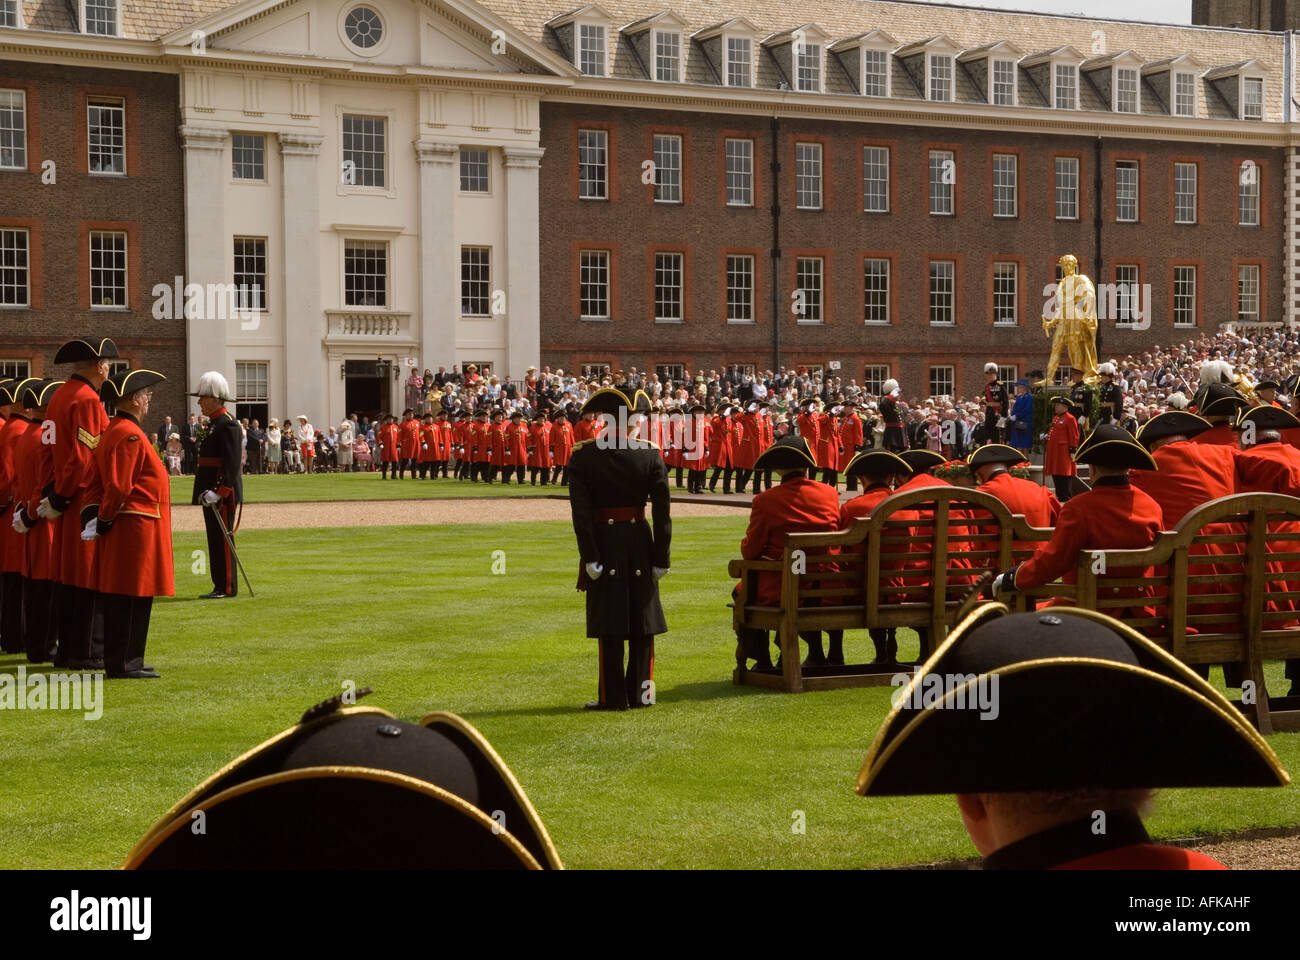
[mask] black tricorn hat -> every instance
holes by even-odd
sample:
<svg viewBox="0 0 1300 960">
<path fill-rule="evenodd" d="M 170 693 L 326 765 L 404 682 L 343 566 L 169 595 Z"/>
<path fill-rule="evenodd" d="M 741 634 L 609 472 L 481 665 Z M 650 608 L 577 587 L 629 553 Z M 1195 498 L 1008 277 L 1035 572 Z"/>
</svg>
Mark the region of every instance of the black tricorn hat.
<svg viewBox="0 0 1300 960">
<path fill-rule="evenodd" d="M 488 410 L 485 408 L 479 408 L 472 414 L 476 417 L 483 416 L 485 417 L 488 416 Z"/>
<path fill-rule="evenodd" d="M 1157 465 L 1149 452 L 1124 429 L 1113 423 L 1104 423 L 1098 425 L 1079 446 L 1074 458 L 1077 463 L 1117 468 L 1156 470 Z"/>
<path fill-rule="evenodd" d="M 1291 780 L 1266 742 L 1222 695 L 1178 660 L 1125 624 L 1099 613 L 1075 608 L 1050 608 L 1014 615 L 1001 603 L 983 603 L 958 624 L 895 700 L 865 759 L 855 787 L 859 795 L 986 793 L 1207 786 L 1279 786 Z"/>
<path fill-rule="evenodd" d="M 1284 392 L 1290 395 L 1294 395 L 1299 384 L 1300 386 L 1300 373 L 1292 373 L 1282 380 L 1281 387 Z"/>
<path fill-rule="evenodd" d="M 870 450 L 858 454 L 851 460 L 844 471 L 847 476 L 887 476 L 893 474 L 910 475 L 912 470 L 906 461 L 894 453 L 883 450 Z"/>
<path fill-rule="evenodd" d="M 786 435 L 777 440 L 755 459 L 754 469 L 786 470 L 816 468 L 817 465 L 805 437 L 793 435 Z"/>
<path fill-rule="evenodd" d="M 703 404 L 697 403 L 690 407 L 689 411 L 691 414 L 708 413 L 708 408 Z"/>
<path fill-rule="evenodd" d="M 511 420 L 518 419 L 523 419 L 523 413 L 518 409 L 513 409 L 509 416 Z"/>
<path fill-rule="evenodd" d="M 993 443 L 981 446 L 967 458 L 967 465 L 972 470 L 988 464 L 1003 463 L 1008 464 L 1025 462 L 1026 458 L 1022 452 L 1008 445 Z"/>
<path fill-rule="evenodd" d="M 1288 429 L 1300 427 L 1300 420 L 1289 412 L 1271 405 L 1261 405 L 1243 412 L 1237 422 L 1236 429 L 1240 429 L 1248 422 L 1253 423 L 1257 430 L 1275 430 Z"/>
<path fill-rule="evenodd" d="M 1211 383 L 1202 388 L 1196 399 L 1197 412 L 1201 417 L 1218 416 L 1235 416 L 1240 409 L 1249 407 L 1249 402 L 1244 398 L 1229 384 Z"/>
<path fill-rule="evenodd" d="M 7 391 L 13 403 L 21 407 L 27 407 L 25 399 L 29 387 L 37 386 L 42 383 L 41 378 L 29 377 L 24 379 L 13 382 Z"/>
<path fill-rule="evenodd" d="M 120 356 L 113 340 L 109 338 L 96 339 L 88 338 L 80 338 L 63 343 L 54 357 L 54 364 L 76 363 L 115 358 Z"/>
<path fill-rule="evenodd" d="M 1136 439 L 1145 446 L 1149 447 L 1154 441 L 1171 436 L 1183 435 L 1190 438 L 1211 429 L 1213 425 L 1199 416 L 1181 411 L 1174 410 L 1162 413 L 1149 419 L 1137 433 Z"/>
<path fill-rule="evenodd" d="M 163 374 L 142 368 L 120 372 L 106 379 L 100 391 L 102 399 L 109 401 L 116 401 L 167 379 Z"/>
<path fill-rule="evenodd" d="M 11 378 L 0 379 L 0 406 L 14 402 L 13 390 L 18 385 L 17 381 Z"/>
<path fill-rule="evenodd" d="M 1278 390 L 1281 384 L 1275 379 L 1271 378 L 1265 378 L 1255 383 L 1254 388 L 1256 392 L 1263 389 L 1271 389 Z"/>
<path fill-rule="evenodd" d="M 16 400 L 26 408 L 46 407 L 56 390 L 67 381 L 61 380 L 40 380 L 30 379 L 19 385 L 20 395 Z"/>
<path fill-rule="evenodd" d="M 429 869 L 562 869 L 562 864 L 541 821 L 508 767 L 475 728 L 455 714 L 434 712 L 415 724 L 398 720 L 382 709 L 342 705 L 342 694 L 307 711 L 300 722 L 227 764 L 174 805 L 145 835 L 127 857 L 125 868 L 156 869 L 410 868 Z"/>
<path fill-rule="evenodd" d="M 617 416 L 620 409 L 625 409 L 630 413 L 643 413 L 648 414 L 651 410 L 651 403 L 647 394 L 642 390 L 638 389 L 630 396 L 622 390 L 611 387 L 596 390 L 583 405 L 581 413 L 609 414 Z"/>
<path fill-rule="evenodd" d="M 937 452 L 926 449 L 912 449 L 903 452 L 898 455 L 911 469 L 914 474 L 921 474 L 928 470 L 941 465 L 947 462 L 946 458 Z"/>
</svg>

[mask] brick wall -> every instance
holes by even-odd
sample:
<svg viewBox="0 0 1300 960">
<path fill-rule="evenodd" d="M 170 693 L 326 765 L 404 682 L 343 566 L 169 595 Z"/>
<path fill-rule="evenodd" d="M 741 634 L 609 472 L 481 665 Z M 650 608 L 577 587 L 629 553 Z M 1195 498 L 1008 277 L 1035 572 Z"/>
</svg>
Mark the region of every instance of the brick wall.
<svg viewBox="0 0 1300 960">
<path fill-rule="evenodd" d="M 841 362 L 841 377 L 860 377 L 865 363 L 888 363 L 907 391 L 925 392 L 931 364 L 954 365 L 958 391 L 976 391 L 987 359 L 1017 366 L 1021 375 L 1046 363 L 1049 342 L 1042 332 L 1043 286 L 1053 281 L 1056 256 L 1073 252 L 1094 282 L 1114 281 L 1117 264 L 1138 264 L 1140 283 L 1151 283 L 1153 324 L 1149 330 L 1116 330 L 1113 320 L 1103 324 L 1102 353 L 1112 357 L 1196 334 L 1172 328 L 1172 270 L 1176 264 L 1197 265 L 1198 330 L 1235 318 L 1236 261 L 1261 264 L 1263 318 L 1281 318 L 1284 229 L 1280 216 L 1285 158 L 1280 150 L 1229 145 L 1108 139 L 1102 142 L 1102 271 L 1098 274 L 1094 214 L 1096 141 L 1092 138 L 783 119 L 778 136 L 781 217 L 779 295 L 782 364 Z M 767 119 L 547 103 L 542 107 L 542 361 L 567 369 L 588 361 L 645 369 L 664 362 L 720 371 L 729 362 L 773 366 L 772 299 L 771 132 Z M 683 135 L 685 204 L 656 204 L 641 174 L 655 131 Z M 594 126 L 610 130 L 612 201 L 577 200 L 576 131 Z M 578 309 L 578 255 L 583 248 L 611 250 L 613 278 L 610 322 L 582 321 Z M 796 257 L 822 256 L 826 263 L 826 321 L 820 325 L 799 324 L 790 312 Z M 655 251 L 685 254 L 684 323 L 654 322 L 653 272 Z M 757 323 L 727 324 L 724 267 L 728 252 L 755 255 Z M 755 141 L 755 206 L 725 207 L 725 138 L 748 137 Z M 862 148 L 867 144 L 890 146 L 891 213 L 863 213 Z M 797 210 L 794 196 L 795 142 L 823 144 L 823 210 Z M 863 324 L 863 256 L 891 259 L 891 325 Z M 928 150 L 949 149 L 956 155 L 955 216 L 929 215 Z M 942 328 L 929 323 L 929 265 L 933 258 L 956 263 L 956 325 Z M 1019 264 L 1018 326 L 993 327 L 991 286 L 994 261 Z M 1018 216 L 1013 219 L 993 219 L 991 169 L 996 152 L 1018 156 Z M 1114 160 L 1139 162 L 1141 222 L 1114 223 Z M 1079 157 L 1081 186 L 1078 222 L 1056 221 L 1054 157 Z M 1174 161 L 1198 163 L 1198 224 L 1173 224 Z M 1261 226 L 1236 226 L 1237 170 L 1249 158 L 1261 175 Z"/>
<path fill-rule="evenodd" d="M 110 336 L 133 367 L 145 366 L 163 373 L 170 379 L 156 388 L 150 418 L 159 422 L 168 412 L 179 422 L 186 407 L 185 330 L 184 319 L 153 319 L 151 288 L 185 272 L 183 165 L 177 133 L 178 83 L 176 75 L 95 69 L 0 60 L 0 89 L 22 88 L 27 92 L 28 162 L 27 171 L 0 170 L 0 226 L 21 226 L 31 231 L 31 307 L 24 309 L 0 309 L 0 359 L 30 359 L 33 375 L 64 377 L 71 369 L 51 365 L 59 344 L 79 336 Z M 92 176 L 86 172 L 86 97 L 103 94 L 126 100 L 126 177 Z M 128 234 L 128 310 L 100 311 L 89 308 L 88 233 L 95 229 L 119 230 Z M 42 163 L 54 162 L 56 182 L 42 184 Z"/>
</svg>

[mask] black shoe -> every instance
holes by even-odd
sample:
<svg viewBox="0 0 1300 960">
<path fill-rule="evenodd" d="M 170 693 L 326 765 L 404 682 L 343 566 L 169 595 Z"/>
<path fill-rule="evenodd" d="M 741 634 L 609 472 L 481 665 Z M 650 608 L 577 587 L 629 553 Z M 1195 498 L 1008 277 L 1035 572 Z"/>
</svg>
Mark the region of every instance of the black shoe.
<svg viewBox="0 0 1300 960">
<path fill-rule="evenodd" d="M 221 591 L 213 590 L 212 592 L 199 596 L 199 599 L 218 599 L 225 598 L 229 595 Z"/>
<path fill-rule="evenodd" d="M 112 672 L 106 674 L 107 678 L 118 679 L 128 678 L 133 679 L 158 678 L 162 676 L 150 667 L 145 667 L 138 670 L 125 671 L 120 673 Z"/>
<path fill-rule="evenodd" d="M 629 709 L 628 705 L 607 705 L 597 702 L 589 702 L 584 705 L 584 710 L 597 711 L 625 711 Z"/>
<path fill-rule="evenodd" d="M 104 661 L 101 659 L 80 659 L 78 660 L 69 660 L 67 663 L 67 669 L 74 670 L 104 670 Z"/>
</svg>

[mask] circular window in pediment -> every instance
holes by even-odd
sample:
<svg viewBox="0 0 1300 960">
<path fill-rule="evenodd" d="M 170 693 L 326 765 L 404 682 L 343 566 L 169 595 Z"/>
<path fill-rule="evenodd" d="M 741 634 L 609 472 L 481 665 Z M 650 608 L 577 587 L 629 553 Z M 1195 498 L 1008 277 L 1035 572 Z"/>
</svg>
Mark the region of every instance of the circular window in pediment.
<svg viewBox="0 0 1300 960">
<path fill-rule="evenodd" d="M 351 9 L 347 14 L 344 21 L 344 33 L 349 43 L 360 50 L 371 50 L 383 40 L 384 30 L 382 19 L 376 11 L 366 6 L 358 6 Z"/>
</svg>

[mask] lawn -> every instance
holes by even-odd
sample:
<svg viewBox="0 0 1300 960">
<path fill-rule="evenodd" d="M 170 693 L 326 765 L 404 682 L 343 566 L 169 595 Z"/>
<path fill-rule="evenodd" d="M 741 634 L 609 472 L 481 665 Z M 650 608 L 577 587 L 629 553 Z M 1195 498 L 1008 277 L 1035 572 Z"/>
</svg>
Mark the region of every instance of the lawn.
<svg viewBox="0 0 1300 960">
<path fill-rule="evenodd" d="M 853 778 L 888 707 L 889 687 L 790 695 L 734 687 L 725 559 L 734 554 L 745 519 L 691 518 L 674 524 L 673 569 L 662 585 L 670 631 L 656 646 L 657 707 L 620 714 L 587 714 L 580 705 L 596 695 L 596 645 L 582 637 L 582 598 L 573 589 L 576 555 L 566 523 L 305 529 L 245 533 L 239 549 L 259 595 L 213 604 L 192 599 L 210 583 L 190 570 L 192 552 L 203 545 L 199 534 L 176 535 L 178 598 L 156 604 L 148 660 L 164 674 L 163 680 L 110 682 L 104 716 L 93 723 L 62 712 L 4 712 L 0 754 L 0 867 L 114 867 L 160 814 L 201 779 L 252 745 L 292 724 L 306 707 L 341 690 L 346 680 L 377 691 L 364 701 L 412 721 L 434 708 L 458 712 L 480 728 L 515 770 L 569 867 L 865 867 L 975 856 L 950 797 L 863 799 L 852 794 Z M 1178 837 L 1300 823 L 1300 792 L 1294 784 L 1284 789 L 1164 790 L 1148 825 L 1156 836 Z M 1277 734 L 1269 740 L 1290 771 L 1300 770 L 1300 734 Z M 849 635 L 850 653 L 868 653 L 866 636 Z M 505 550 L 505 573 L 492 574 L 494 550 Z M 806 833 L 792 832 L 797 810 L 806 817 Z M 1280 684 L 1280 664 L 1269 664 L 1269 681 Z M 0 668 L 13 673 L 18 661 L 6 656 Z"/>
<path fill-rule="evenodd" d="M 243 479 L 245 500 L 253 503 L 347 501 L 408 500 L 439 498 L 478 498 L 490 496 L 567 496 L 567 488 L 553 485 L 533 486 L 526 481 L 522 487 L 512 480 L 511 484 L 474 482 L 451 479 L 411 479 L 409 475 L 399 480 L 384 479 L 377 473 L 294 474 L 290 475 L 246 475 Z M 193 476 L 170 477 L 172 504 L 191 503 Z"/>
</svg>

